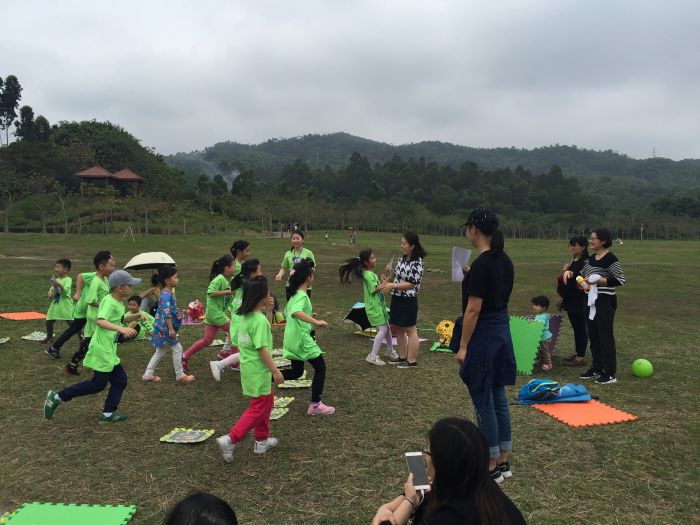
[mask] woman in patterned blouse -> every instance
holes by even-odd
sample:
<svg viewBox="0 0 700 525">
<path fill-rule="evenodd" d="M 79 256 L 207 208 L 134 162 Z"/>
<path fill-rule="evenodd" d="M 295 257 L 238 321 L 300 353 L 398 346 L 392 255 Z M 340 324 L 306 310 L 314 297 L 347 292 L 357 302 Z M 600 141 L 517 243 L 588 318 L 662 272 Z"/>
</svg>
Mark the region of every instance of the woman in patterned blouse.
<svg viewBox="0 0 700 525">
<path fill-rule="evenodd" d="M 389 363 L 396 364 L 401 368 L 412 368 L 417 367 L 417 361 L 419 341 L 416 327 L 418 308 L 418 294 L 424 270 L 423 258 L 428 254 L 421 245 L 417 234 L 407 231 L 401 238 L 401 248 L 402 254 L 394 270 L 395 276 L 392 284 L 385 279 L 377 288 L 378 293 L 391 289 L 392 295 L 389 323 L 395 327 L 397 334 L 398 358 L 390 358 Z"/>
</svg>

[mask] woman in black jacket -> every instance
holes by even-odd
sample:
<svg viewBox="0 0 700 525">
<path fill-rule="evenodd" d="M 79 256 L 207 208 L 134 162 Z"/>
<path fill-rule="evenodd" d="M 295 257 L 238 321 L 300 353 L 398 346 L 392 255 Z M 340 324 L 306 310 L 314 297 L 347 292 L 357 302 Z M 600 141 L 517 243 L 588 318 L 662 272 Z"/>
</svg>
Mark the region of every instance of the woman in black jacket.
<svg viewBox="0 0 700 525">
<path fill-rule="evenodd" d="M 429 433 L 429 449 L 423 451 L 426 467 L 431 483 L 431 490 L 424 495 L 416 492 L 410 474 L 404 486 L 404 494 L 379 508 L 371 525 L 394 524 L 405 525 L 413 514 L 413 525 L 469 525 L 506 524 L 515 525 L 526 524 L 522 514 L 491 478 L 489 474 L 489 446 L 483 434 L 473 423 L 461 418 L 446 418 L 437 422 Z"/>
<path fill-rule="evenodd" d="M 570 271 L 573 278 L 567 280 L 566 285 L 561 281 L 562 308 L 566 311 L 574 333 L 575 347 L 575 352 L 562 361 L 567 366 L 584 366 L 586 362 L 585 356 L 588 343 L 588 334 L 586 324 L 587 297 L 584 291 L 579 288 L 575 279 L 579 276 L 588 257 L 588 242 L 585 236 L 574 236 L 569 241 L 569 250 L 573 260 L 564 266 L 564 272 Z"/>
</svg>

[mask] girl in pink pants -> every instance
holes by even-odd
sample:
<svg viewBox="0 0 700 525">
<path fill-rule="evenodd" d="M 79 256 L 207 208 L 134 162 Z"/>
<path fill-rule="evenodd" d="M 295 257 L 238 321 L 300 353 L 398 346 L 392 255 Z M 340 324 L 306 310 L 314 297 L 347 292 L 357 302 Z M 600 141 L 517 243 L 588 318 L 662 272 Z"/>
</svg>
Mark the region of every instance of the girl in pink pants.
<svg viewBox="0 0 700 525">
<path fill-rule="evenodd" d="M 184 371 L 189 373 L 189 359 L 198 352 L 212 343 L 218 330 L 222 330 L 227 336 L 230 328 L 230 321 L 226 314 L 229 301 L 232 293 L 230 284 L 230 280 L 236 271 L 235 260 L 229 255 L 225 255 L 213 262 L 210 277 L 210 283 L 207 290 L 207 302 L 205 316 L 205 330 L 204 337 L 193 344 L 183 355 L 182 362 Z"/>
</svg>

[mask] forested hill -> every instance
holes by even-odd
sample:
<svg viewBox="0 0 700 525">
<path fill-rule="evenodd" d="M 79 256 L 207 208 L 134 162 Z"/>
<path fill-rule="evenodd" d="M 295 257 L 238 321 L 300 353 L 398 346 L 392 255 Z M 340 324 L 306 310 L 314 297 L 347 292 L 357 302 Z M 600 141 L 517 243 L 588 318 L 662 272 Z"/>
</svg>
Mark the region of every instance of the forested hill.
<svg viewBox="0 0 700 525">
<path fill-rule="evenodd" d="M 337 169 L 345 167 L 351 155 L 357 151 L 369 160 L 371 164 L 387 162 L 397 155 L 404 159 L 423 157 L 426 161 L 457 168 L 467 161 L 475 162 L 480 168 L 489 170 L 522 167 L 534 173 L 545 173 L 554 165 L 558 165 L 566 176 L 589 177 L 627 177 L 640 178 L 667 188 L 700 187 L 700 158 L 677 161 L 664 158 L 635 159 L 612 151 L 597 151 L 559 145 L 542 147 L 530 150 L 513 148 L 475 148 L 436 141 L 426 141 L 412 144 L 394 145 L 362 138 L 345 133 L 334 133 L 323 135 L 313 134 L 285 139 L 272 139 L 257 145 L 242 144 L 234 142 L 220 142 L 202 151 L 172 155 L 165 158 L 166 162 L 183 170 L 190 181 L 202 173 L 214 174 L 253 169 L 260 180 L 273 179 L 281 175 L 283 167 L 299 159 L 307 163 L 312 169 L 327 166 Z"/>
</svg>

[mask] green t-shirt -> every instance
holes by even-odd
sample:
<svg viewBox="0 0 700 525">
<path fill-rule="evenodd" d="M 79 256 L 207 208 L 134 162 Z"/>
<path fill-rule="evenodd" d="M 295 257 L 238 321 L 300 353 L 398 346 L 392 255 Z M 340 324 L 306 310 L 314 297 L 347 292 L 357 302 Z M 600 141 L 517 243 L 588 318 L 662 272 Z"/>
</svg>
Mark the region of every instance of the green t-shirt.
<svg viewBox="0 0 700 525">
<path fill-rule="evenodd" d="M 109 286 L 107 277 L 100 278 L 96 276 L 92 280 L 92 281 L 85 297 L 85 301 L 87 305 L 87 321 L 83 333 L 85 338 L 92 337 L 96 329 L 96 322 L 98 318 L 98 311 L 99 307 L 92 306 L 91 303 L 101 303 L 102 299 L 109 294 Z"/>
<path fill-rule="evenodd" d="M 207 303 L 205 315 L 205 324 L 216 326 L 224 326 L 229 320 L 226 314 L 228 303 L 230 299 L 230 295 L 222 295 L 215 297 L 211 297 L 211 293 L 222 291 L 230 289 L 230 282 L 223 274 L 219 274 L 211 281 L 207 290 Z"/>
<path fill-rule="evenodd" d="M 310 316 L 312 315 L 312 306 L 308 296 L 303 290 L 298 290 L 289 300 L 285 309 L 286 324 L 285 326 L 283 344 L 283 358 L 306 361 L 320 356 L 323 353 L 310 333 L 313 328 L 311 324 L 300 320 L 292 315 L 296 312 L 302 312 Z"/>
<path fill-rule="evenodd" d="M 238 345 L 240 352 L 240 373 L 243 396 L 256 397 L 271 394 L 272 373 L 262 360 L 259 349 L 264 347 L 271 357 L 273 338 L 270 324 L 265 315 L 260 312 L 252 312 L 240 317 L 238 333 Z"/>
<path fill-rule="evenodd" d="M 81 294 L 79 300 L 75 304 L 73 315 L 73 319 L 85 319 L 87 311 L 87 303 L 85 300 L 86 295 L 93 280 L 96 275 L 96 272 L 87 272 L 80 274 L 83 279 L 83 286 L 81 290 Z"/>
<path fill-rule="evenodd" d="M 55 302 L 55 298 L 51 298 L 49 307 L 47 313 L 47 320 L 72 320 L 74 307 L 73 300 L 71 295 L 72 289 L 72 278 L 67 276 L 62 278 L 58 278 L 56 281 L 64 287 L 60 294 L 60 298 L 58 303 Z M 50 289 L 55 291 L 53 285 Z"/>
<path fill-rule="evenodd" d="M 240 274 L 242 269 L 242 264 L 235 260 L 234 259 L 235 265 L 235 273 L 231 280 L 231 288 L 234 278 Z M 240 305 L 240 302 L 234 309 L 234 300 L 230 300 L 228 304 L 227 310 L 229 311 L 231 317 L 234 315 L 237 309 Z M 242 294 L 242 287 L 237 290 L 241 290 Z"/>
<path fill-rule="evenodd" d="M 232 297 L 231 304 L 230 308 L 232 313 L 231 317 L 230 328 L 230 332 L 231 342 L 232 346 L 238 346 L 237 342 L 238 332 L 241 317 L 236 313 L 241 306 L 242 302 L 243 291 L 242 287 L 237 289 Z"/>
<path fill-rule="evenodd" d="M 365 310 L 370 324 L 375 327 L 383 325 L 388 322 L 388 318 L 384 295 L 381 293 L 374 293 L 379 283 L 379 277 L 373 272 L 366 269 L 363 273 L 363 281 Z"/>
<path fill-rule="evenodd" d="M 310 259 L 315 262 L 314 254 L 309 250 L 302 247 L 301 251 L 297 252 L 292 250 L 288 250 L 286 251 L 282 260 L 281 267 L 289 271 L 293 268 L 294 265 L 300 262 L 304 259 Z M 289 278 L 287 281 L 287 286 L 289 283 Z"/>
<path fill-rule="evenodd" d="M 100 372 L 109 372 L 121 362 L 117 354 L 117 332 L 97 326 L 90 342 L 89 348 L 83 362 L 84 366 Z M 98 319 L 102 319 L 119 326 L 123 325 L 123 319 L 125 312 L 125 307 L 123 302 L 116 300 L 110 293 L 101 301 L 97 316 Z"/>
</svg>

